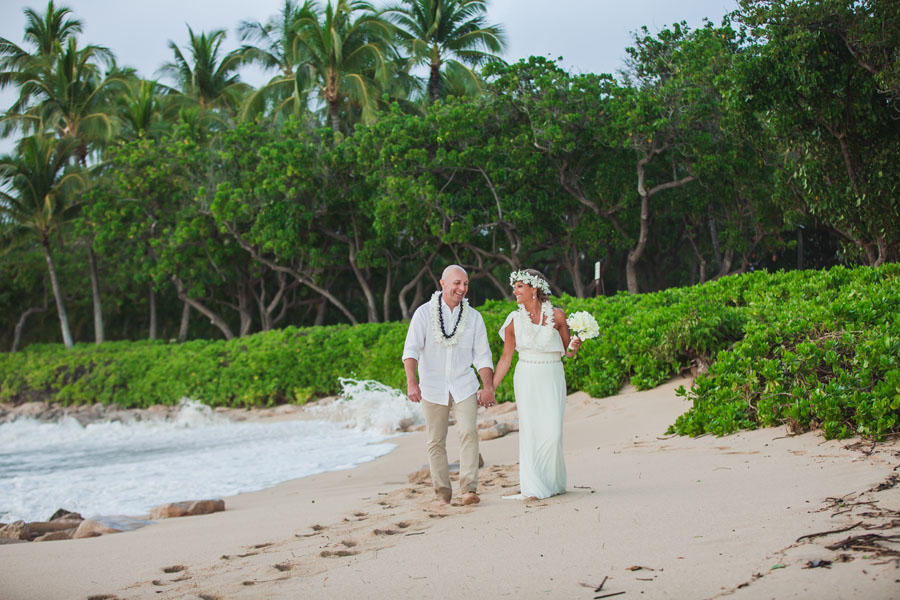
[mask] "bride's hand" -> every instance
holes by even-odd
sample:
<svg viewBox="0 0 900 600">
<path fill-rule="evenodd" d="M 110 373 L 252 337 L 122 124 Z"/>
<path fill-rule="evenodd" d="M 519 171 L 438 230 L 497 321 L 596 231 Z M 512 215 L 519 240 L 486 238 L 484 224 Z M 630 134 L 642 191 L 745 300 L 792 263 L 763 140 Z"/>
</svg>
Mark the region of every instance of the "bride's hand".
<svg viewBox="0 0 900 600">
<path fill-rule="evenodd" d="M 565 356 L 570 357 L 574 357 L 577 353 L 582 344 L 582 340 L 575 336 L 571 338 L 570 342 L 565 351 Z"/>
</svg>

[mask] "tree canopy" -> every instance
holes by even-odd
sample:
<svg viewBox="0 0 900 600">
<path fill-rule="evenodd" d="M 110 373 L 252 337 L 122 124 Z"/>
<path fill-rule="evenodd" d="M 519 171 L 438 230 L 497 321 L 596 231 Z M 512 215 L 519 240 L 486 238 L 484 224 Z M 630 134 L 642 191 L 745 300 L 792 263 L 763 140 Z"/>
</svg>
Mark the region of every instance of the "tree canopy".
<svg viewBox="0 0 900 600">
<path fill-rule="evenodd" d="M 0 119 L 0 134 L 21 138 L 14 152 L 3 158 L 0 204 L 1 349 L 62 338 L 67 343 L 103 339 L 223 337 L 229 339 L 290 325 L 380 322 L 406 317 L 426 298 L 443 266 L 454 262 L 469 270 L 472 302 L 509 297 L 507 273 L 531 266 L 549 275 L 554 294 L 581 297 L 625 291 L 633 294 L 693 284 L 751 271 L 900 261 L 900 137 L 896 2 L 884 1 L 745 0 L 723 23 L 636 30 L 620 74 L 571 73 L 541 56 L 506 64 L 504 26 L 487 22 L 484 0 L 407 0 L 377 5 L 357 0 L 286 0 L 279 14 L 238 24 L 242 47 L 225 54 L 226 29 L 197 32 L 188 25 L 185 40 L 170 42 L 172 57 L 153 80 L 117 64 L 111 50 L 82 41 L 83 23 L 67 8 L 50 1 L 44 10 L 29 9 L 21 43 L 0 38 L 0 87 L 16 93 Z M 270 71 L 271 79 L 256 90 L 241 80 L 240 67 L 250 62 Z"/>
</svg>

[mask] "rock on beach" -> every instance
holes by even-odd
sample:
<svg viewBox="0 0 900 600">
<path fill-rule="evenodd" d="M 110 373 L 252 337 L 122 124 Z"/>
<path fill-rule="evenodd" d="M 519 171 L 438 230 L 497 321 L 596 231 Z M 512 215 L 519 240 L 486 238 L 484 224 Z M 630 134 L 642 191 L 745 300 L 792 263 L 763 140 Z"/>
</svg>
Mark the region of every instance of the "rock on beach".
<svg viewBox="0 0 900 600">
<path fill-rule="evenodd" d="M 224 500 L 218 499 L 207 499 L 209 500 L 190 501 L 171 503 L 158 506 L 152 509 L 150 515 L 151 520 L 156 520 L 179 517 L 203 515 L 226 510 Z"/>
</svg>

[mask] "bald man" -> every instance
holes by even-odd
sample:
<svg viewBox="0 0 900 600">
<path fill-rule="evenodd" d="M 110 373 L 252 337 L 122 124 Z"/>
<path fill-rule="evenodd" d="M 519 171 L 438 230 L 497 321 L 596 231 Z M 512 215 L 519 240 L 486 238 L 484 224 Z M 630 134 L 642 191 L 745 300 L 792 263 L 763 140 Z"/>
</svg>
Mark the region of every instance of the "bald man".
<svg viewBox="0 0 900 600">
<path fill-rule="evenodd" d="M 404 347 L 403 358 L 410 401 L 422 404 L 426 422 L 427 450 L 432 481 L 438 501 L 450 505 L 452 493 L 446 447 L 446 440 L 451 409 L 455 414 L 460 440 L 460 472 L 459 483 L 462 494 L 462 505 L 478 504 L 477 488 L 479 457 L 476 417 L 478 405 L 490 406 L 494 405 L 493 362 L 483 317 L 469 306 L 466 296 L 469 283 L 466 271 L 456 264 L 444 268 L 440 281 L 441 290 L 436 291 L 430 300 L 416 310 L 411 320 Z M 482 389 L 479 394 L 475 369 L 481 379 Z"/>
</svg>

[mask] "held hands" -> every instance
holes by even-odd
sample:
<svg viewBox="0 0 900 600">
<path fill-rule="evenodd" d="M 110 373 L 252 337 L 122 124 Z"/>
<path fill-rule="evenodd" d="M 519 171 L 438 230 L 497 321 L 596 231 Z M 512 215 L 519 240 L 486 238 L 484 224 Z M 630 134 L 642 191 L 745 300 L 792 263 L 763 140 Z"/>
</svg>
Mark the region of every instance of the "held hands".
<svg viewBox="0 0 900 600">
<path fill-rule="evenodd" d="M 485 407 L 489 407 L 495 405 L 495 397 L 493 389 L 482 389 L 477 392 L 477 400 L 478 404 Z"/>
</svg>

